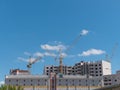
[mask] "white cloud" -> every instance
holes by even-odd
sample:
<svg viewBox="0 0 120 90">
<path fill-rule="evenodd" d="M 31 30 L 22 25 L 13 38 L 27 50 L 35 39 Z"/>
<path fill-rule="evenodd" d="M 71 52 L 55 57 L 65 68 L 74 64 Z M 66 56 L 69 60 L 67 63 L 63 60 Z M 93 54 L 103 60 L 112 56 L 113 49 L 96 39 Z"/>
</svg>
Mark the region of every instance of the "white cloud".
<svg viewBox="0 0 120 90">
<path fill-rule="evenodd" d="M 44 54 L 39 52 L 37 52 L 33 55 L 39 57 L 44 57 Z"/>
<path fill-rule="evenodd" d="M 23 57 L 18 57 L 18 60 L 26 62 L 28 62 L 28 59 L 22 58 Z"/>
<path fill-rule="evenodd" d="M 89 32 L 89 31 L 84 29 L 85 30 L 81 30 L 83 31 L 79 34 L 83 35 L 87 35 Z"/>
<path fill-rule="evenodd" d="M 65 53 L 61 53 L 62 57 L 66 57 L 68 55 Z"/>
<path fill-rule="evenodd" d="M 62 42 L 58 41 L 54 41 L 55 44 L 62 44 Z"/>
<path fill-rule="evenodd" d="M 45 52 L 44 54 L 45 56 L 49 56 L 56 57 L 56 54 L 52 53 Z"/>
<path fill-rule="evenodd" d="M 45 45 L 41 45 L 41 48 L 44 50 L 54 50 L 59 51 L 61 48 L 61 50 L 65 50 L 67 48 L 63 45 L 57 45 L 53 46 L 46 44 Z"/>
<path fill-rule="evenodd" d="M 28 52 L 24 52 L 25 55 L 31 56 L 32 55 Z"/>
<path fill-rule="evenodd" d="M 35 61 L 36 61 L 37 58 L 30 58 L 28 61 L 28 62 L 33 63 Z"/>
<path fill-rule="evenodd" d="M 0 81 L 0 86 L 4 84 L 4 81 Z"/>
<path fill-rule="evenodd" d="M 105 51 L 98 49 L 89 49 L 91 50 L 83 51 L 82 54 L 78 54 L 78 56 L 85 56 L 96 55 L 100 55 L 105 53 Z"/>
<path fill-rule="evenodd" d="M 71 58 L 76 57 L 76 55 L 68 55 L 67 57 Z"/>
<path fill-rule="evenodd" d="M 37 58 L 32 58 L 34 57 L 26 59 L 21 57 L 18 57 L 18 60 L 25 62 L 30 62 L 31 63 L 35 61 L 36 59 Z"/>
</svg>

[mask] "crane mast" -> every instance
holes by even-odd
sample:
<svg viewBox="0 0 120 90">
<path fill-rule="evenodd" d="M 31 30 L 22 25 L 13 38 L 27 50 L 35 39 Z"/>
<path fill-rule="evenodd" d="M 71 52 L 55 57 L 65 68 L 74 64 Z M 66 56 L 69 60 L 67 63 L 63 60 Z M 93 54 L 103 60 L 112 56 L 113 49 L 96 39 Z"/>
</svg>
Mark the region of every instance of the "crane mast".
<svg viewBox="0 0 120 90">
<path fill-rule="evenodd" d="M 63 60 L 64 56 L 62 54 L 62 50 L 60 48 L 59 53 L 60 53 L 59 60 L 59 70 L 62 75 L 63 73 Z M 67 53 L 78 41 L 82 35 L 80 34 L 79 36 L 75 38 L 71 44 L 66 50 Z"/>
<path fill-rule="evenodd" d="M 59 69 L 60 67 L 60 73 L 63 73 L 63 64 L 62 60 L 63 62 L 63 57 L 61 53 L 59 60 L 59 65 L 60 63 Z"/>
<path fill-rule="evenodd" d="M 75 46 L 75 45 L 79 40 L 81 37 L 82 36 L 86 35 L 88 32 L 87 30 L 82 30 L 82 31 L 72 42 L 68 48 L 66 48 L 65 53 L 69 53 L 68 52 L 73 46 Z M 62 52 L 62 48 L 59 48 L 58 53 L 59 53 L 58 57 L 59 58 L 55 57 L 55 61 L 57 58 L 59 61 L 59 73 L 62 74 L 63 74 L 63 60 L 64 56 Z M 50 50 L 47 50 L 47 47 L 45 47 L 48 52 L 48 53 L 52 54 L 48 51 Z"/>
<path fill-rule="evenodd" d="M 105 56 L 105 60 L 106 60 L 110 62 L 111 62 L 112 59 L 117 49 L 118 45 L 118 43 L 116 43 L 112 49 L 111 55 L 106 54 Z"/>
</svg>

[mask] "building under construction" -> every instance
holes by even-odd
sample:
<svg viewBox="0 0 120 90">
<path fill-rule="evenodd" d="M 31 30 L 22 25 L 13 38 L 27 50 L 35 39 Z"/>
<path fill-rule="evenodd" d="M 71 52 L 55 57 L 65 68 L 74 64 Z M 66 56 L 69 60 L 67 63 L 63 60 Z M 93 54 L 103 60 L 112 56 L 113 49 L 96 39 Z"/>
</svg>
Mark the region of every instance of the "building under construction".
<svg viewBox="0 0 120 90">
<path fill-rule="evenodd" d="M 17 69 L 13 70 L 10 70 L 10 75 L 6 75 L 5 78 L 5 84 L 8 85 L 20 86 L 24 87 L 24 90 L 92 90 L 103 87 L 108 87 L 108 86 L 120 84 L 120 75 L 119 71 L 115 74 L 111 74 L 111 63 L 107 61 L 105 61 L 101 60 L 103 61 L 90 62 L 86 62 L 80 61 L 82 62 L 77 63 L 73 66 L 63 66 L 63 73 L 59 73 L 59 69 L 55 69 L 59 67 L 57 66 L 46 66 L 44 70 L 44 74 L 42 75 L 34 75 L 30 74 L 28 70 L 21 70 Z"/>
<path fill-rule="evenodd" d="M 73 66 L 62 66 L 62 74 L 67 75 L 85 75 L 94 76 L 92 77 L 97 76 L 110 75 L 111 73 L 111 64 L 109 62 L 101 60 L 102 61 L 98 61 L 92 62 L 94 61 L 88 62 L 86 62 L 82 61 L 78 63 L 77 63 Z M 59 66 L 55 66 L 51 65 L 53 66 L 45 66 L 44 69 L 44 74 L 46 75 L 50 75 L 50 73 L 55 72 L 53 73 L 59 74 L 60 73 Z"/>
</svg>

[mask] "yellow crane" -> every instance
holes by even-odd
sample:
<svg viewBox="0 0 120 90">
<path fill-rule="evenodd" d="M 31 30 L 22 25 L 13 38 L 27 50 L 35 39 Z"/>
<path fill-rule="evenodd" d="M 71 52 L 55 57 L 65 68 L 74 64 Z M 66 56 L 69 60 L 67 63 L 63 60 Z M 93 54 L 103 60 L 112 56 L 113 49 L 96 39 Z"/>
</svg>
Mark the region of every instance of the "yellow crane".
<svg viewBox="0 0 120 90">
<path fill-rule="evenodd" d="M 69 50 L 74 46 L 76 45 L 74 44 L 78 44 L 77 43 L 81 37 L 87 34 L 89 32 L 87 30 L 83 30 L 79 35 L 80 36 L 77 36 L 66 50 L 65 52 L 68 53 Z M 63 73 L 63 61 L 64 55 L 62 55 L 62 51 L 63 50 L 59 49 L 59 70 L 62 75 Z"/>
<path fill-rule="evenodd" d="M 66 56 L 63 55 L 62 48 L 59 48 L 58 53 L 60 54 L 57 56 L 53 56 L 55 59 L 56 61 L 58 58 L 59 62 L 59 73 L 62 74 L 63 74 L 63 58 Z M 86 30 L 82 30 L 82 31 L 73 41 L 70 45 L 65 51 L 65 53 L 69 53 L 68 52 L 75 44 L 77 44 L 77 43 L 81 37 L 87 34 L 89 32 Z M 46 48 L 47 52 L 51 54 L 52 53 L 48 50 L 47 49 L 47 47 L 44 48 Z"/>
</svg>

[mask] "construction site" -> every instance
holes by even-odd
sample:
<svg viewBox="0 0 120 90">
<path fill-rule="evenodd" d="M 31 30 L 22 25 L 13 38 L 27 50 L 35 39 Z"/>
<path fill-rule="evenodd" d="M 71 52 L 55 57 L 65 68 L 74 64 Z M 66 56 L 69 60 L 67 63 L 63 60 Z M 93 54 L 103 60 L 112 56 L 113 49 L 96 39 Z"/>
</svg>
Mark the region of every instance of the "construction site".
<svg viewBox="0 0 120 90">
<path fill-rule="evenodd" d="M 58 55 L 56 56 L 47 49 L 48 45 L 45 45 L 43 48 L 47 51 L 47 55 L 46 52 L 44 55 L 40 55 L 33 59 L 30 55 L 28 62 L 26 66 L 27 68 L 27 70 L 15 69 L 11 69 L 9 75 L 6 75 L 5 78 L 5 84 L 8 85 L 16 86 L 21 86 L 25 89 L 23 90 L 119 90 L 117 89 L 112 89 L 115 88 L 119 88 L 120 80 L 120 71 L 117 71 L 116 74 L 112 74 L 112 69 L 110 60 L 105 60 L 103 59 L 95 61 L 87 61 L 81 60 L 77 63 L 76 63 L 72 66 L 68 66 L 63 64 L 63 59 L 65 58 L 66 54 L 78 41 L 81 37 L 88 33 L 87 31 L 82 31 L 80 35 L 76 38 L 75 39 L 67 49 L 63 52 L 62 46 L 61 48 L 60 46 L 58 50 Z M 34 64 L 43 58 L 43 57 L 48 55 L 49 54 L 50 54 L 56 59 L 59 61 L 59 65 L 48 65 L 44 67 L 43 74 L 41 75 L 33 75 L 31 71 L 32 65 Z M 112 52 L 111 59 L 113 55 L 113 53 Z M 113 48 L 116 49 L 116 48 L 117 47 Z"/>
</svg>

